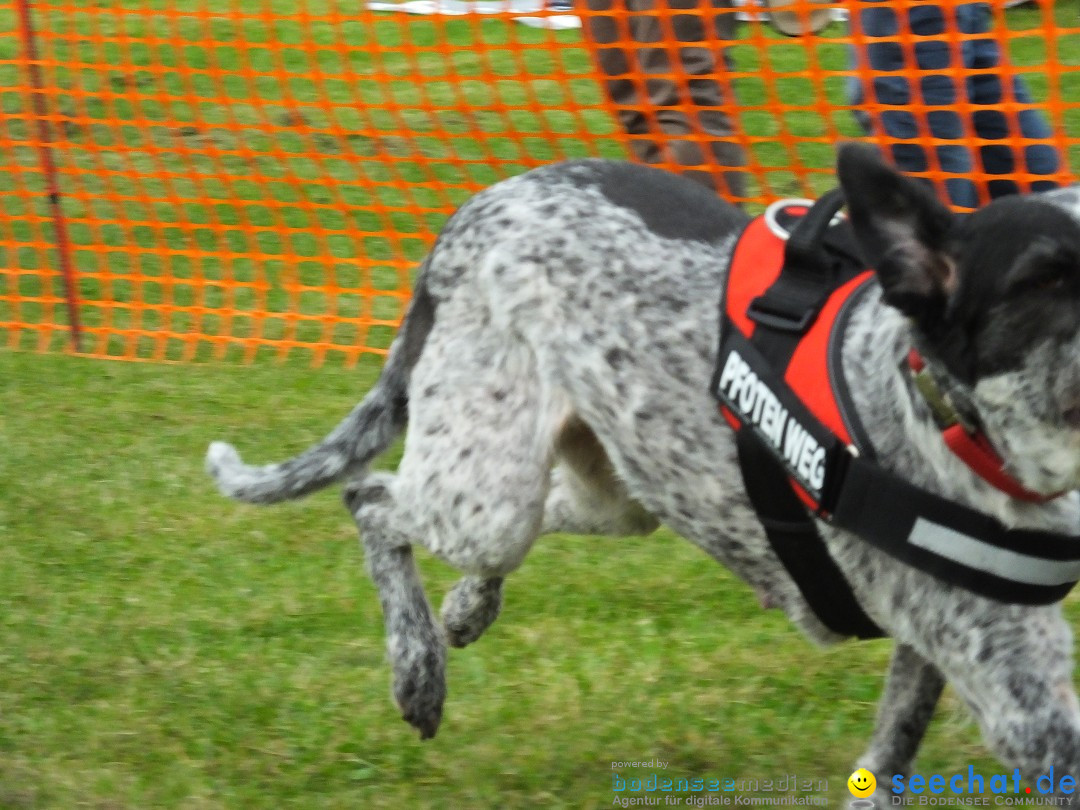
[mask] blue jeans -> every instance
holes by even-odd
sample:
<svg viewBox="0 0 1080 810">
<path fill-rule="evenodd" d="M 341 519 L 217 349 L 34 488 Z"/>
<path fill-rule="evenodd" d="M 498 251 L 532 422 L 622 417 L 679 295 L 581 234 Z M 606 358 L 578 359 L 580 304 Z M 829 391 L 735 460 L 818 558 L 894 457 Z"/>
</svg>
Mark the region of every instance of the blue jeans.
<svg viewBox="0 0 1080 810">
<path fill-rule="evenodd" d="M 960 140 L 965 132 L 962 117 L 954 108 L 960 100 L 975 105 L 999 104 L 1005 96 L 1001 76 L 991 73 L 965 77 L 962 98 L 954 78 L 946 73 L 933 73 L 950 68 L 950 43 L 942 41 L 922 41 L 914 44 L 915 65 L 906 65 L 901 42 L 866 43 L 866 55 L 856 54 L 871 71 L 893 71 L 916 67 L 923 73 L 918 82 L 923 104 L 933 108 L 926 113 L 925 125 L 934 138 Z M 936 152 L 942 172 L 963 176 L 946 179 L 946 188 L 953 205 L 977 208 L 978 196 L 975 184 L 967 177 L 975 167 L 970 149 L 961 145 L 940 145 Z M 867 38 L 897 36 L 899 28 L 895 10 L 890 7 L 862 8 L 853 22 Z M 993 38 L 966 40 L 960 43 L 963 67 L 970 69 L 991 68 L 1001 64 L 1000 46 Z M 911 87 L 906 76 L 873 76 L 872 89 L 878 103 L 892 107 L 907 107 L 911 101 Z M 917 36 L 937 35 L 946 32 L 946 17 L 940 5 L 920 5 L 908 9 L 910 31 Z M 970 123 L 977 137 L 995 141 L 1010 136 L 1009 114 L 999 110 L 974 110 Z M 990 29 L 991 13 L 987 3 L 977 2 L 955 6 L 955 25 L 962 34 L 984 33 Z M 1039 176 L 1057 173 L 1061 161 L 1055 148 L 1047 144 L 1032 144 L 1022 148 L 1025 171 Z M 881 111 L 880 127 L 893 138 L 916 139 L 921 129 L 915 115 L 906 109 Z M 1008 174 L 1016 170 L 1015 155 L 1008 144 L 979 146 L 982 167 L 988 175 Z M 924 147 L 914 143 L 892 144 L 892 157 L 900 170 L 918 172 L 930 169 Z M 1034 109 L 1016 112 L 1013 124 L 1024 138 L 1043 139 L 1051 137 L 1051 130 L 1044 116 Z M 987 188 L 992 197 L 1018 192 L 1017 184 L 1010 180 L 990 180 Z M 1025 83 L 1018 77 L 1012 79 L 1012 95 L 1017 103 L 1030 104 L 1033 100 Z M 857 76 L 850 87 L 852 104 L 859 105 L 865 98 L 864 88 Z M 1055 180 L 1033 181 L 1032 189 L 1056 188 Z M 872 123 L 865 112 L 855 114 L 868 133 Z M 883 0 L 863 0 L 869 4 Z"/>
</svg>

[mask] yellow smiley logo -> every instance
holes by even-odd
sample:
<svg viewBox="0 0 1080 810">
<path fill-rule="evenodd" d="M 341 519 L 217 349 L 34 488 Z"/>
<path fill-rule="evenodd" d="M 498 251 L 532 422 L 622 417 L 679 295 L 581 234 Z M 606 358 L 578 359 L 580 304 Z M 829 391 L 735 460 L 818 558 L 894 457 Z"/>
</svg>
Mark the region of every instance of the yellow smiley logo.
<svg viewBox="0 0 1080 810">
<path fill-rule="evenodd" d="M 873 773 L 864 768 L 860 768 L 850 775 L 848 782 L 848 787 L 851 794 L 855 797 L 861 798 L 869 796 L 876 790 L 876 779 Z"/>
</svg>

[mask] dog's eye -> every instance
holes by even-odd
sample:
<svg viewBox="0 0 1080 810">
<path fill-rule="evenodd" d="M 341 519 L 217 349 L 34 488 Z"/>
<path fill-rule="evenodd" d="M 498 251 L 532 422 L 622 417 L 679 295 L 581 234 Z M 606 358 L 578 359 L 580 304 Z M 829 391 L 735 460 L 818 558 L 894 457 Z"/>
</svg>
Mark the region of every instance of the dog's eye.
<svg viewBox="0 0 1080 810">
<path fill-rule="evenodd" d="M 1054 270 L 1033 279 L 1024 286 L 1023 292 L 1054 292 L 1063 290 L 1067 283 L 1066 275 L 1063 269 L 1059 270 Z"/>
<path fill-rule="evenodd" d="M 1033 239 L 1015 260 L 1004 278 L 1004 288 L 1007 294 L 1011 295 L 1064 293 L 1075 285 L 1075 281 L 1080 274 L 1080 259 L 1073 250 L 1063 245 L 1057 240 L 1046 235 L 1040 235 Z"/>
<path fill-rule="evenodd" d="M 1014 295 L 1064 293 L 1070 288 L 1071 282 L 1078 274 L 1079 267 L 1063 260 L 1051 262 L 1040 262 L 1015 275 L 1008 289 L 1009 294 Z"/>
</svg>

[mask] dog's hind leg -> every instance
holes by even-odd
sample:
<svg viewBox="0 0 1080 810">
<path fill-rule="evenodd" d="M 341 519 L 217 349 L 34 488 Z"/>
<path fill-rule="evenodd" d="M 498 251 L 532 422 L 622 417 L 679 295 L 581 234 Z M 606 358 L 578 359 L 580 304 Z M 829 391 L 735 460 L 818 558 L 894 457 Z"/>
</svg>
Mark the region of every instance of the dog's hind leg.
<svg viewBox="0 0 1080 810">
<path fill-rule="evenodd" d="M 553 469 L 540 534 L 558 532 L 623 536 L 651 533 L 659 522 L 630 498 L 621 482 L 617 480 L 607 455 L 591 430 L 580 420 L 572 417 L 560 428 L 554 449 L 560 463 Z M 498 616 L 502 600 L 503 577 L 466 576 L 457 583 L 442 603 L 441 614 L 449 643 L 456 647 L 463 647 L 479 638 Z"/>
<path fill-rule="evenodd" d="M 501 610 L 503 577 L 467 576 L 459 580 L 443 600 L 440 613 L 447 639 L 451 646 L 461 648 L 477 640 L 497 618 Z"/>
<path fill-rule="evenodd" d="M 543 523 L 539 534 L 558 532 L 623 536 L 651 533 L 659 522 L 631 498 L 615 475 L 608 457 L 593 432 L 577 418 L 571 418 L 562 425 L 555 442 L 555 453 L 559 462 L 551 473 L 550 488 L 543 512 Z M 463 647 L 479 638 L 498 616 L 501 607 L 503 577 L 466 576 L 459 581 L 443 601 L 441 615 L 449 643 L 456 647 Z"/>
<path fill-rule="evenodd" d="M 897 644 L 891 659 L 884 692 L 879 703 L 877 719 L 869 747 L 858 761 L 856 768 L 865 768 L 880 778 L 882 774 L 906 774 L 910 772 L 915 756 L 931 720 L 945 684 L 945 680 L 937 668 L 920 656 L 909 645 Z M 881 782 L 875 795 L 876 806 L 883 808 L 888 806 L 887 786 Z"/>
<path fill-rule="evenodd" d="M 485 325 L 482 312 L 462 317 L 446 305 L 412 374 L 409 395 L 409 425 L 403 457 L 395 475 L 370 475 L 349 486 L 347 501 L 357 523 L 386 615 L 388 647 L 395 678 L 394 694 L 406 719 L 429 737 L 438 726 L 444 694 L 445 642 L 461 647 L 477 638 L 499 614 L 501 580 L 519 566 L 539 533 L 549 480 L 554 432 L 561 419 L 542 387 L 530 349 Z M 444 632 L 433 616 L 408 551 L 410 544 L 420 545 L 467 575 L 448 597 L 443 610 Z"/>
<path fill-rule="evenodd" d="M 440 723 L 445 695 L 446 644 L 435 621 L 414 562 L 410 539 L 388 521 L 386 508 L 392 476 L 380 473 L 370 475 L 361 482 L 348 485 L 345 490 L 345 501 L 360 527 L 365 553 L 365 564 L 378 593 L 385 620 L 387 649 L 393 672 L 393 694 L 405 720 L 418 729 L 424 739 L 434 736 Z"/>
</svg>

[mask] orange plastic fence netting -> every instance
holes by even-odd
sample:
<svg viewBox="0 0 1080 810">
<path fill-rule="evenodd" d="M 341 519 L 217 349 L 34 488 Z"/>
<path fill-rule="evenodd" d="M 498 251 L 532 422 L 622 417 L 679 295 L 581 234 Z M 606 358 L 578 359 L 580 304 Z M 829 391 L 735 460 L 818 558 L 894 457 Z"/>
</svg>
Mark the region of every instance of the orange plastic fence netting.
<svg viewBox="0 0 1080 810">
<path fill-rule="evenodd" d="M 409 296 L 411 272 L 445 219 L 467 196 L 501 178 L 553 161 L 578 156 L 635 157 L 688 173 L 753 209 L 779 196 L 810 196 L 830 186 L 835 142 L 864 136 L 925 161 L 913 169 L 962 204 L 948 178 L 960 159 L 972 193 L 983 202 L 1010 176 L 1022 192 L 1041 182 L 1069 182 L 1080 153 L 1080 15 L 1074 3 L 978 4 L 893 2 L 791 3 L 770 23 L 763 3 L 701 0 L 576 0 L 573 7 L 542 0 L 115 0 L 111 2 L 0 0 L 0 328 L 9 347 L 50 350 L 67 347 L 70 327 L 77 319 L 83 354 L 133 359 L 182 360 L 296 355 L 315 364 L 385 352 Z M 938 27 L 916 24 L 915 9 L 938 6 Z M 783 37 L 771 23 L 819 29 L 801 36 Z"/>
</svg>

